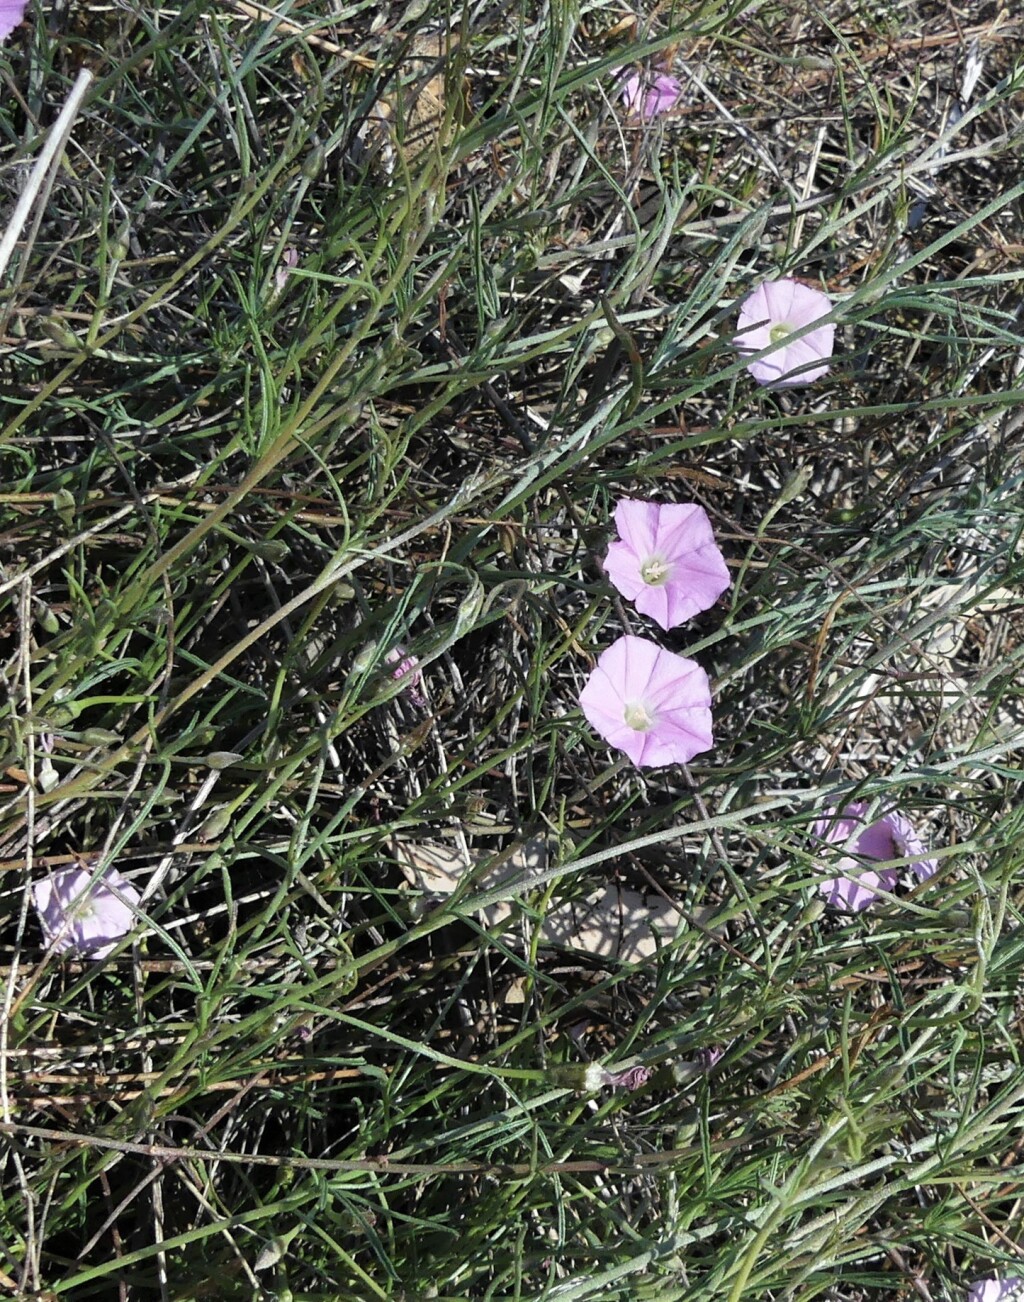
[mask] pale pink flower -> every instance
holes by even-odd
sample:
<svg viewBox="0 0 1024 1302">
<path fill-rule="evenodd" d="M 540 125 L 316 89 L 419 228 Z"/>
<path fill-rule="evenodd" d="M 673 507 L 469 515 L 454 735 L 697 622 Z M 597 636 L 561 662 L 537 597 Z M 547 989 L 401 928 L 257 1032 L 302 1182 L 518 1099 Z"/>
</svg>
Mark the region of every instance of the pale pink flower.
<svg viewBox="0 0 1024 1302">
<path fill-rule="evenodd" d="M 710 686 L 705 671 L 694 661 L 663 649 L 647 639 L 624 635 L 602 653 L 580 696 L 580 706 L 587 720 L 608 743 L 624 751 L 638 767 L 685 763 L 713 745 Z"/>
<path fill-rule="evenodd" d="M 0 42 L 4 42 L 13 31 L 22 21 L 28 5 L 28 0 L 0 0 Z"/>
<path fill-rule="evenodd" d="M 731 583 L 729 572 L 714 537 L 710 521 L 703 508 L 694 504 L 659 504 L 623 499 L 615 507 L 615 523 L 621 540 L 611 543 L 604 563 L 606 572 L 617 590 L 636 605 L 638 611 L 653 618 L 665 631 L 710 608 Z"/>
<path fill-rule="evenodd" d="M 422 683 L 422 671 L 419 666 L 419 659 L 414 655 L 408 654 L 403 646 L 398 645 L 386 653 L 385 662 L 396 667 L 391 670 L 391 676 L 394 681 L 400 682 L 414 705 L 422 706 L 426 703 L 419 688 Z"/>
<path fill-rule="evenodd" d="M 622 80 L 620 92 L 629 115 L 645 122 L 668 112 L 676 107 L 683 94 L 683 87 L 677 79 L 665 73 L 655 75 L 653 82 L 634 72 Z"/>
<path fill-rule="evenodd" d="M 809 383 L 826 374 L 834 346 L 835 324 L 827 323 L 787 342 L 792 335 L 832 311 L 832 302 L 823 292 L 790 279 L 781 279 L 759 285 L 741 304 L 734 344 L 743 354 L 753 354 L 777 344 L 768 356 L 749 362 L 747 369 L 760 384 L 775 387 L 787 387 Z"/>
<path fill-rule="evenodd" d="M 880 890 L 892 892 L 898 880 L 901 869 L 894 867 L 875 870 L 866 867 L 864 861 L 884 862 L 905 858 L 911 860 L 909 867 L 920 882 L 926 881 L 938 871 L 938 862 L 927 856 L 927 850 L 911 823 L 898 811 L 892 810 L 870 823 L 863 822 L 869 806 L 864 802 L 854 802 L 840 810 L 830 809 L 811 827 L 811 836 L 818 843 L 843 849 L 841 857 L 822 857 L 822 868 L 837 874 L 819 881 L 818 890 L 833 907 L 859 912 L 869 907 Z"/>
<path fill-rule="evenodd" d="M 966 1302 L 1017 1302 L 1024 1302 L 1024 1277 L 1013 1276 L 1002 1280 L 994 1278 L 977 1281 L 971 1286 L 966 1296 Z"/>
<path fill-rule="evenodd" d="M 116 870 L 108 869 L 104 875 L 94 881 L 91 870 L 67 867 L 33 884 L 32 893 L 46 944 L 58 951 L 77 950 L 96 959 L 103 958 L 114 949 L 119 939 L 130 931 L 135 924 L 140 897 L 139 892 Z"/>
</svg>

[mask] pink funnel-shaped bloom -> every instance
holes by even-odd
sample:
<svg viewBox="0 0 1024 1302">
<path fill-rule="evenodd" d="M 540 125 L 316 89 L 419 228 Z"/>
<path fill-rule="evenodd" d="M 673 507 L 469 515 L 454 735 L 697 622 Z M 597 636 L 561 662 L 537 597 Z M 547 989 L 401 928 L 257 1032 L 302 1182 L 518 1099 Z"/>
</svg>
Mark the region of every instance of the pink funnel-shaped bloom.
<svg viewBox="0 0 1024 1302">
<path fill-rule="evenodd" d="M 620 749 L 639 767 L 684 763 L 713 745 L 710 687 L 706 673 L 695 661 L 664 650 L 646 639 L 625 635 L 602 653 L 580 696 L 580 705 L 587 720 L 608 743 Z"/>
<path fill-rule="evenodd" d="M 683 94 L 683 87 L 677 79 L 667 74 L 658 74 L 652 82 L 634 72 L 622 80 L 620 92 L 628 114 L 643 121 L 648 121 L 675 108 Z"/>
<path fill-rule="evenodd" d="M 46 944 L 59 951 L 77 950 L 96 959 L 103 958 L 114 949 L 118 940 L 130 931 L 136 921 L 140 894 L 117 870 L 111 869 L 94 882 L 92 871 L 76 868 L 67 868 L 33 884 L 32 892 Z"/>
<path fill-rule="evenodd" d="M 749 363 L 747 369 L 760 384 L 775 387 L 789 387 L 808 383 L 826 374 L 834 346 L 835 324 L 825 324 L 787 343 L 789 336 L 829 313 L 834 305 L 825 293 L 790 279 L 781 279 L 760 285 L 741 304 L 734 344 L 743 354 L 751 354 L 775 346 L 769 355 Z"/>
<path fill-rule="evenodd" d="M 615 523 L 621 540 L 611 543 L 604 565 L 608 576 L 621 595 L 634 602 L 638 611 L 651 617 L 666 631 L 711 607 L 732 581 L 722 555 L 714 539 L 711 523 L 704 509 L 694 504 L 657 504 L 624 499 L 615 506 Z"/>
<path fill-rule="evenodd" d="M 877 872 L 864 866 L 865 859 L 884 862 L 902 858 L 911 859 L 909 867 L 920 882 L 926 881 L 938 871 L 938 862 L 927 856 L 927 850 L 916 831 L 903 814 L 893 810 L 867 825 L 863 820 L 869 806 L 864 802 L 853 802 L 838 813 L 833 808 L 813 824 L 810 834 L 815 841 L 829 846 L 842 847 L 846 852 L 838 859 L 822 857 L 822 867 L 836 872 L 838 876 L 826 878 L 819 883 L 818 890 L 833 907 L 860 912 L 871 905 L 879 889 L 891 892 L 899 879 L 899 868 L 884 868 Z"/>
<path fill-rule="evenodd" d="M 17 26 L 22 22 L 25 11 L 28 6 L 28 0 L 0 0 L 0 42 L 4 42 Z"/>
<path fill-rule="evenodd" d="M 1016 1302 L 1024 1302 L 1024 1277 L 1013 1276 L 1002 1280 L 992 1278 L 975 1282 L 968 1291 L 965 1302 Z"/>
</svg>

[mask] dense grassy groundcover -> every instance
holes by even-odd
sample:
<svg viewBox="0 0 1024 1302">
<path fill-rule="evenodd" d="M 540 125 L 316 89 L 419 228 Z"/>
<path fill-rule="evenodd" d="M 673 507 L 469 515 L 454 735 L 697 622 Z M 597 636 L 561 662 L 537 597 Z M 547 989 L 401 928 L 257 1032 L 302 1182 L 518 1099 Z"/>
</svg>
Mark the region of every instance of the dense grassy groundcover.
<svg viewBox="0 0 1024 1302">
<path fill-rule="evenodd" d="M 2 180 L 10 209 L 80 66 L 95 74 L 51 190 L 42 194 L 3 284 L 0 585 L 3 693 L 0 1101 L 0 1289 L 23 1298 L 961 1299 L 974 1278 L 1016 1272 L 1024 1076 L 1021 1060 L 1021 614 L 1024 436 L 1022 19 L 996 2 L 700 0 L 637 12 L 609 4 L 251 4 L 119 2 L 29 12 L 3 51 Z M 628 631 L 700 660 L 713 680 L 715 747 L 689 765 L 639 770 L 599 740 L 578 711 L 578 694 L 599 652 Z M 601 566 L 620 497 L 703 505 L 734 579 L 714 609 L 663 635 L 614 594 Z M 938 875 L 852 914 L 825 908 L 810 827 L 830 805 L 899 805 L 939 861 Z M 778 392 L 757 387 L 730 341 L 743 295 L 779 274 L 825 289 L 835 305 L 837 351 L 827 378 Z M 100 962 L 46 949 L 30 884 L 74 863 L 119 869 L 143 895 L 137 929 Z M 681 911 L 676 935 L 635 964 L 540 943 L 551 911 L 607 885 Z M 673 71 L 684 91 L 672 113 L 646 122 L 627 114 L 616 79 L 636 68 Z M 399 862 L 403 842 L 470 865 L 453 897 L 410 889 Z M 419 657 L 422 699 L 392 676 L 394 651 Z M 652 1070 L 585 1090 L 584 1065 Z M 516 906 L 511 924 L 479 911 L 502 897 Z"/>
</svg>

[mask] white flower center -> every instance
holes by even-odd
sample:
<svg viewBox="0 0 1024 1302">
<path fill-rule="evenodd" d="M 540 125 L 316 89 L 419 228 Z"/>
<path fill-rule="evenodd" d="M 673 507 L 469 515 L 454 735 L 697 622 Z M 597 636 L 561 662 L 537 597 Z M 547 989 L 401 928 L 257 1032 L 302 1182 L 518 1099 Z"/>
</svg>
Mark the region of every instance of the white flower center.
<svg viewBox="0 0 1024 1302">
<path fill-rule="evenodd" d="M 780 342 L 792 333 L 793 327 L 785 322 L 778 322 L 771 326 L 769 332 L 770 342 L 775 343 Z"/>
<path fill-rule="evenodd" d="M 640 574 L 645 584 L 653 586 L 661 586 L 667 581 L 671 568 L 668 561 L 662 556 L 654 554 L 643 561 L 640 567 Z"/>
<path fill-rule="evenodd" d="M 98 905 L 94 897 L 83 894 L 75 899 L 67 912 L 68 919 L 74 923 L 83 924 L 91 922 L 98 916 Z"/>
<path fill-rule="evenodd" d="M 627 726 L 638 732 L 647 732 L 654 726 L 655 716 L 643 701 L 627 701 L 624 706 L 623 717 Z"/>
</svg>

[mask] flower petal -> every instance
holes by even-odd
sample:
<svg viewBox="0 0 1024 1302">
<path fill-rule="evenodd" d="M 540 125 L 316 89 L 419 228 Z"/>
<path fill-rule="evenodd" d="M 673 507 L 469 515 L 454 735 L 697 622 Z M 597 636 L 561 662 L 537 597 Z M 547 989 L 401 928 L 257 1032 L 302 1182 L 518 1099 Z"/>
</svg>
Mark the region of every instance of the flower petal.
<svg viewBox="0 0 1024 1302">
<path fill-rule="evenodd" d="M 833 331 L 831 327 L 824 327 L 801 338 L 795 339 L 780 352 L 778 364 L 783 375 L 778 382 L 786 387 L 810 382 L 827 374 L 830 368 L 827 362 L 821 361 L 825 357 L 830 357 L 833 349 Z"/>
<path fill-rule="evenodd" d="M 1011 1302 L 1024 1302 L 1024 1277 L 1011 1276 L 1004 1279 L 992 1278 L 976 1281 L 968 1291 L 965 1302 Z"/>
<path fill-rule="evenodd" d="M 818 889 L 830 906 L 850 911 L 862 911 L 870 906 L 877 897 L 878 888 L 891 893 L 896 884 L 896 872 L 877 872 L 860 869 L 853 860 L 842 860 L 839 866 L 849 865 L 849 871 L 844 875 L 819 882 Z"/>
<path fill-rule="evenodd" d="M 738 320 L 738 335 L 743 336 L 744 342 L 750 343 L 749 333 L 756 328 L 763 329 L 767 332 L 775 318 L 769 301 L 766 284 L 760 284 L 743 301 L 740 306 Z M 738 339 L 737 346 L 744 346 Z"/>
<path fill-rule="evenodd" d="M 0 43 L 4 42 L 7 38 L 22 21 L 28 5 L 28 0 L 0 0 Z"/>
<path fill-rule="evenodd" d="M 800 329 L 825 316 L 832 310 L 832 302 L 823 292 L 796 281 L 791 281 L 792 291 L 784 317 L 794 329 Z"/>
<path fill-rule="evenodd" d="M 614 512 L 615 525 L 620 538 L 626 546 L 638 556 L 642 556 L 654 550 L 658 534 L 661 506 L 656 503 L 624 498 L 617 503 Z"/>
</svg>

